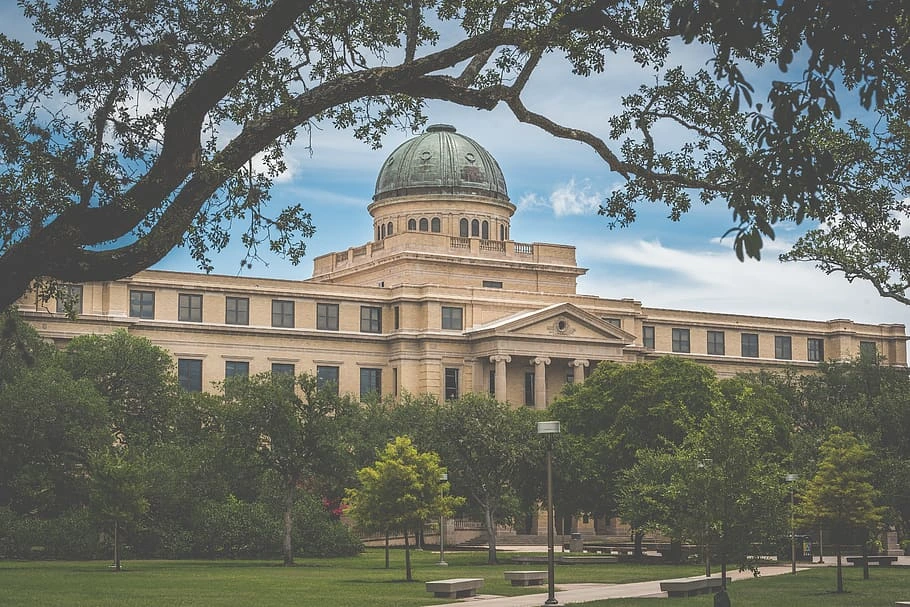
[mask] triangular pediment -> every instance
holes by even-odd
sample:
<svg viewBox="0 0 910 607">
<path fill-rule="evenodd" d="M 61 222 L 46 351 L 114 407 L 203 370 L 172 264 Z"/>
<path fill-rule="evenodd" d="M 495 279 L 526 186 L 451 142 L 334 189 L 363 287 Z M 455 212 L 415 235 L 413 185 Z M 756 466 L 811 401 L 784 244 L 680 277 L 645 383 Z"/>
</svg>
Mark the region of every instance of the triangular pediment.
<svg viewBox="0 0 910 607">
<path fill-rule="evenodd" d="M 636 340 L 634 335 L 570 303 L 559 303 L 541 309 L 522 312 L 469 330 L 465 333 L 473 337 L 504 336 L 519 336 L 529 338 L 539 337 L 551 340 L 561 338 L 605 341 L 613 343 L 630 344 Z"/>
</svg>

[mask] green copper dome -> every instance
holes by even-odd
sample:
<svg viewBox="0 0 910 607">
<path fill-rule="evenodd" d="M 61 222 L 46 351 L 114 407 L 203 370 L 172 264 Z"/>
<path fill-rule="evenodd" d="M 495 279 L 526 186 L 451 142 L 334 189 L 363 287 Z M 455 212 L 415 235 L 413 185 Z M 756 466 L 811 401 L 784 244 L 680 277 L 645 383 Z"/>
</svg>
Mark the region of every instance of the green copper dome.
<svg viewBox="0 0 910 607">
<path fill-rule="evenodd" d="M 509 201 L 504 177 L 498 164 L 489 152 L 472 139 L 457 133 L 454 126 L 439 124 L 429 126 L 425 133 L 403 143 L 385 161 L 377 179 L 373 201 L 408 195 L 443 194 L 474 195 Z"/>
</svg>

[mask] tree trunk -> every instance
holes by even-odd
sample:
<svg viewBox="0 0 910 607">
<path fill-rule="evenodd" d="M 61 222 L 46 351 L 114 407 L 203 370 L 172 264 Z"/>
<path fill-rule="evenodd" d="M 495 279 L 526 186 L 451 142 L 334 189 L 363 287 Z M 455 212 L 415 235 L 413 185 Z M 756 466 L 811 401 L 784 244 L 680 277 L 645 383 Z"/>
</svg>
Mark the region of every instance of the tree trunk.
<svg viewBox="0 0 910 607">
<path fill-rule="evenodd" d="M 633 539 L 634 543 L 633 554 L 634 558 L 640 560 L 643 558 L 643 551 L 642 547 L 644 532 L 640 530 L 636 530 L 633 534 Z"/>
<path fill-rule="evenodd" d="M 390 568 L 390 534 L 388 530 L 386 530 L 385 535 L 385 568 L 388 569 Z"/>
<path fill-rule="evenodd" d="M 836 564 L 837 593 L 843 593 L 844 591 L 843 579 L 842 570 L 842 560 L 841 547 L 839 543 L 835 544 Z"/>
<path fill-rule="evenodd" d="M 412 575 L 410 553 L 409 536 L 407 530 L 404 530 L 405 557 L 406 565 L 406 579 L 408 582 L 412 581 Z"/>
<path fill-rule="evenodd" d="M 114 524 L 114 569 L 115 572 L 121 572 L 121 563 L 119 539 L 119 523 L 115 519 Z"/>
<path fill-rule="evenodd" d="M 496 531 L 491 510 L 488 508 L 484 508 L 484 519 L 486 531 L 488 535 L 488 564 L 498 564 L 496 549 Z"/>
<path fill-rule="evenodd" d="M 862 549 L 863 565 L 863 579 L 868 581 L 869 577 L 869 562 L 868 558 L 869 554 L 868 545 L 868 541 L 864 541 Z"/>
<path fill-rule="evenodd" d="M 293 509 L 296 490 L 296 482 L 293 480 L 289 480 L 286 490 L 285 502 L 284 523 L 283 553 L 284 557 L 284 565 L 289 566 L 294 565 L 292 542 Z"/>
</svg>

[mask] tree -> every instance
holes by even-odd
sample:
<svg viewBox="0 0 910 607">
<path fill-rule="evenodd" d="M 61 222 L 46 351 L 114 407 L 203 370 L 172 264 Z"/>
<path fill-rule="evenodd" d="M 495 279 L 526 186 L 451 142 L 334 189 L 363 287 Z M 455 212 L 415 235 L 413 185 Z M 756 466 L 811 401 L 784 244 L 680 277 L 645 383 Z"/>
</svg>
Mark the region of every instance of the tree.
<svg viewBox="0 0 910 607">
<path fill-rule="evenodd" d="M 38 282 L 39 291 L 50 297 L 58 281 L 80 282 L 121 278 L 150 266 L 178 244 L 185 244 L 205 270 L 227 241 L 232 222 L 245 220 L 246 265 L 263 245 L 298 262 L 314 226 L 301 204 L 278 210 L 268 209 L 270 183 L 284 169 L 282 153 L 299 131 L 327 121 L 374 145 L 393 125 L 421 126 L 427 99 L 487 110 L 503 103 L 517 120 L 589 146 L 624 182 L 600 208 L 614 226 L 633 222 L 638 203 L 664 202 L 675 220 L 690 208 L 692 198 L 725 202 L 733 214 L 736 254 L 760 257 L 763 238 L 773 238 L 775 223 L 849 217 L 871 200 L 903 216 L 907 182 L 907 11 L 902 2 L 740 0 L 726 3 L 592 0 L 565 5 L 542 1 L 511 3 L 442 0 L 408 3 L 233 0 L 216 4 L 175 0 L 61 3 L 25 0 L 21 4 L 37 35 L 34 44 L 0 36 L 0 310 Z M 582 77 L 608 69 L 616 59 L 630 58 L 655 78 L 629 93 L 603 136 L 563 124 L 528 107 L 523 94 L 545 58 L 558 53 L 566 59 L 565 69 Z M 696 44 L 711 68 L 688 70 L 672 65 L 679 43 Z M 852 115 L 878 124 L 875 130 L 844 122 L 855 94 L 860 104 Z M 756 83 L 769 79 L 768 103 L 751 105 Z M 858 235 L 869 248 L 880 248 L 878 237 Z M 801 76 L 780 76 L 793 67 Z"/>
<path fill-rule="evenodd" d="M 819 448 L 820 459 L 817 471 L 801 493 L 797 517 L 803 522 L 815 525 L 820 524 L 835 531 L 834 540 L 837 568 L 837 593 L 844 592 L 841 548 L 843 532 L 850 529 L 862 528 L 867 529 L 874 528 L 882 519 L 881 509 L 874 504 L 879 492 L 873 487 L 870 466 L 872 451 L 853 434 L 834 427 L 829 437 Z"/>
<path fill-rule="evenodd" d="M 681 444 L 687 434 L 721 396 L 716 376 L 711 368 L 676 357 L 667 356 L 652 362 L 631 365 L 608 362 L 601 362 L 583 384 L 571 386 L 551 404 L 550 413 L 564 425 L 557 461 L 561 485 L 558 501 L 563 512 L 585 512 L 597 515 L 611 515 L 615 510 L 616 483 L 620 472 L 634 465 L 637 452 L 642 449 L 656 449 Z"/>
<path fill-rule="evenodd" d="M 348 488 L 345 501 L 349 508 L 348 513 L 363 529 L 403 532 L 406 552 L 406 580 L 412 581 L 410 554 L 409 532 L 415 533 L 425 521 L 435 517 L 450 516 L 463 499 L 449 494 L 449 483 L 440 479 L 445 469 L 439 464 L 439 456 L 432 452 L 419 453 L 407 437 L 397 437 L 380 452 L 373 466 L 362 468 L 357 473 L 360 488 Z"/>
<path fill-rule="evenodd" d="M 285 500 L 283 551 L 285 565 L 294 565 L 294 555 L 292 543 L 293 513 L 298 491 L 302 489 L 322 495 L 340 495 L 344 484 L 352 472 L 351 439 L 347 431 L 348 418 L 352 415 L 356 404 L 346 397 L 340 397 L 330 390 L 318 390 L 316 378 L 306 374 L 295 377 L 289 374 L 263 373 L 249 378 L 236 376 L 225 381 L 225 432 L 234 449 L 257 454 L 265 467 L 275 472 L 281 480 Z"/>
<path fill-rule="evenodd" d="M 496 525 L 509 522 L 514 524 L 521 511 L 521 480 L 527 476 L 528 471 L 542 471 L 541 454 L 545 451 L 539 446 L 535 428 L 535 414 L 527 409 L 513 409 L 482 394 L 469 394 L 439 405 L 434 421 L 434 427 L 427 438 L 436 448 L 448 468 L 454 492 L 467 497 L 470 509 L 481 517 L 488 539 L 488 563 L 497 563 L 496 546 Z M 542 478 L 543 474 L 538 472 L 536 479 Z"/>
<path fill-rule="evenodd" d="M 173 362 L 167 351 L 153 344 L 146 338 L 134 336 L 122 329 L 108 335 L 84 335 L 76 337 L 67 344 L 62 359 L 63 364 L 74 377 L 89 379 L 108 402 L 112 429 L 119 442 L 147 444 L 162 440 L 172 426 L 171 411 L 178 397 L 177 385 L 173 372 Z"/>
<path fill-rule="evenodd" d="M 116 446 L 99 452 L 93 455 L 90 466 L 91 490 L 91 504 L 98 517 L 112 525 L 114 550 L 114 571 L 121 572 L 121 553 L 120 548 L 121 532 L 128 523 L 134 522 L 149 506 L 144 494 L 144 483 L 141 472 L 143 466 L 141 462 L 132 459 L 126 446 Z"/>
</svg>

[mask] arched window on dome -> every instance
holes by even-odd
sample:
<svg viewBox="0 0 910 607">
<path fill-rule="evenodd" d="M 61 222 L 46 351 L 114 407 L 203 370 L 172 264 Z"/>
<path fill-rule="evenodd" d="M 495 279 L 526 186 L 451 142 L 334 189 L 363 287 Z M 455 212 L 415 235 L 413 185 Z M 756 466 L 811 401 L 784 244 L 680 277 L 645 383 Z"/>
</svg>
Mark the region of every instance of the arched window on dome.
<svg viewBox="0 0 910 607">
<path fill-rule="evenodd" d="M 390 222 L 387 225 L 387 236 L 392 236 L 393 234 L 393 224 L 394 223 Z"/>
<path fill-rule="evenodd" d="M 385 224 L 382 224 L 380 227 L 380 238 L 384 239 L 386 236 L 386 228 Z"/>
<path fill-rule="evenodd" d="M 480 236 L 480 225 L 479 220 L 475 219 L 471 221 L 471 236 L 476 237 Z"/>
<path fill-rule="evenodd" d="M 499 234 L 500 234 L 499 238 L 502 242 L 506 240 L 505 235 L 505 226 L 500 224 L 499 229 Z"/>
<path fill-rule="evenodd" d="M 412 218 L 408 220 L 408 230 L 410 231 L 414 231 L 417 229 L 417 225 L 416 220 Z"/>
<path fill-rule="evenodd" d="M 489 225 L 488 221 L 483 221 L 481 225 L 481 238 L 487 240 L 489 239 Z"/>
<path fill-rule="evenodd" d="M 465 238 L 469 237 L 469 224 L 468 220 L 464 218 L 460 220 L 460 237 Z"/>
<path fill-rule="evenodd" d="M 437 233 L 441 232 L 441 223 L 440 218 L 436 217 L 434 217 L 431 221 L 431 231 L 435 233 Z"/>
<path fill-rule="evenodd" d="M 427 218 L 421 218 L 419 221 L 419 230 L 425 232 L 429 230 L 429 224 Z"/>
</svg>

